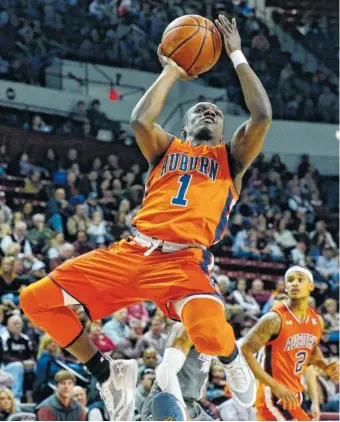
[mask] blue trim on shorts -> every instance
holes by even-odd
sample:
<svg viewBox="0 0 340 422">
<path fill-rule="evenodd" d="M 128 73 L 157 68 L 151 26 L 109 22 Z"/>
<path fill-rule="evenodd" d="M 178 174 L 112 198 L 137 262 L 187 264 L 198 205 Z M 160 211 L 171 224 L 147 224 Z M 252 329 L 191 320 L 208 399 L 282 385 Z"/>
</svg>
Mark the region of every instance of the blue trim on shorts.
<svg viewBox="0 0 340 422">
<path fill-rule="evenodd" d="M 212 253 L 207 250 L 203 250 L 203 262 L 200 263 L 200 266 L 204 273 L 210 278 L 209 268 L 208 270 L 208 268 L 211 262 L 211 257 Z"/>
</svg>

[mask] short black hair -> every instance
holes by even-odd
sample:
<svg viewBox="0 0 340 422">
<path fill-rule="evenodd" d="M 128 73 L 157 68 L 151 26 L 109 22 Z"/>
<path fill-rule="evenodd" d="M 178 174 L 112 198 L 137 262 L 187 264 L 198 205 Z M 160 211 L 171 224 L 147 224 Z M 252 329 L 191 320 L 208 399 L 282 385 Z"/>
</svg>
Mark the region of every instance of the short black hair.
<svg viewBox="0 0 340 422">
<path fill-rule="evenodd" d="M 145 376 L 146 375 L 150 375 L 148 374 L 155 375 L 155 370 L 151 368 L 146 368 L 141 372 L 140 376 L 140 380 L 143 380 Z"/>
</svg>

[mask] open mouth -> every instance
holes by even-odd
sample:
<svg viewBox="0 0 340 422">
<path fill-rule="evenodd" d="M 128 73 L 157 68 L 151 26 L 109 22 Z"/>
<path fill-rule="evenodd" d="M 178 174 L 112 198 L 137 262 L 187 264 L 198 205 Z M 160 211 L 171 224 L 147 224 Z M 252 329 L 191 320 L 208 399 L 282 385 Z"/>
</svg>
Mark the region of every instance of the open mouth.
<svg viewBox="0 0 340 422">
<path fill-rule="evenodd" d="M 203 116 L 202 121 L 212 123 L 214 124 L 215 123 L 215 119 L 211 116 Z"/>
<path fill-rule="evenodd" d="M 292 288 L 291 293 L 298 293 L 301 291 L 297 289 L 293 289 Z"/>
</svg>

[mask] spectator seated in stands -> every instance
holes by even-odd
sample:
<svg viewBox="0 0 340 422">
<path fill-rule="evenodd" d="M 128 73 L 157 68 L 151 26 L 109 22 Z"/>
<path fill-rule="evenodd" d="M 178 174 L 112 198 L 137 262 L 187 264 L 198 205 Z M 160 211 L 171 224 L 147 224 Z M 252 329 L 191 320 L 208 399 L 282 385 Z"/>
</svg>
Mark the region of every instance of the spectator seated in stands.
<svg viewBox="0 0 340 422">
<path fill-rule="evenodd" d="M 294 264 L 299 265 L 305 267 L 306 265 L 306 246 L 304 242 L 298 242 L 295 248 L 291 251 L 291 255 L 292 261 Z"/>
<path fill-rule="evenodd" d="M 155 379 L 155 370 L 150 368 L 145 368 L 140 375 L 139 384 L 136 391 L 135 400 L 135 411 L 134 420 L 141 420 L 141 413 L 143 405 L 151 390 Z"/>
<path fill-rule="evenodd" d="M 48 212 L 50 219 L 50 223 L 55 231 L 59 232 L 63 232 L 66 220 L 70 216 L 70 212 L 68 202 L 66 199 L 66 194 L 64 189 L 59 188 L 55 190 L 54 197 L 48 201 Z"/>
<path fill-rule="evenodd" d="M 0 386 L 0 421 L 4 421 L 7 420 L 10 416 L 15 414 L 16 413 L 20 412 L 20 407 L 16 404 L 14 396 L 12 392 L 9 388 L 1 388 Z"/>
<path fill-rule="evenodd" d="M 6 307 L 4 305 L 0 305 L 0 340 L 2 336 L 2 335 L 7 332 L 7 329 L 5 325 L 3 325 L 3 324 L 5 317 L 5 313 Z M 1 340 L 0 342 L 0 347 L 1 351 L 3 346 Z"/>
<path fill-rule="evenodd" d="M 86 410 L 78 402 L 73 399 L 73 390 L 76 383 L 76 377 L 68 371 L 62 370 L 57 372 L 55 376 L 56 392 L 39 404 L 36 409 L 37 417 L 38 421 L 53 421 L 55 420 L 86 421 Z"/>
<path fill-rule="evenodd" d="M 109 420 L 108 414 L 104 404 L 102 401 L 97 401 L 88 405 L 88 400 L 86 390 L 82 387 L 76 385 L 73 390 L 73 399 L 77 401 L 86 411 L 86 421 L 105 421 Z"/>
<path fill-rule="evenodd" d="M 61 366 L 59 362 L 68 366 L 75 371 L 82 375 L 84 372 L 83 366 L 80 364 L 67 361 L 63 356 L 60 348 L 54 340 L 47 334 L 45 334 L 40 341 L 37 357 L 36 368 L 36 378 L 34 386 L 33 395 L 34 400 L 39 403 L 48 397 L 53 391 L 49 384 L 53 384 L 54 378 L 57 372 L 61 371 Z"/>
<path fill-rule="evenodd" d="M 324 307 L 326 311 L 323 315 L 324 320 L 325 324 L 325 331 L 328 332 L 328 337 L 327 342 L 335 343 L 338 345 L 339 341 L 340 319 L 340 314 L 338 310 L 338 305 L 336 299 L 327 299 L 324 303 Z"/>
<path fill-rule="evenodd" d="M 321 252 L 325 245 L 330 245 L 334 250 L 337 246 L 330 232 L 327 231 L 325 221 L 320 220 L 315 223 L 315 229 L 310 234 L 310 238 L 312 246 L 311 249 L 311 255 L 315 257 L 320 256 Z"/>
<path fill-rule="evenodd" d="M 101 320 L 97 321 L 89 321 L 86 326 L 86 330 L 89 334 L 89 336 L 92 341 L 101 353 L 109 355 L 116 349 L 116 346 L 108 336 L 101 331 L 103 326 Z"/>
<path fill-rule="evenodd" d="M 136 346 L 138 341 L 143 335 L 144 323 L 140 320 L 134 319 L 130 321 L 130 331 L 128 336 L 122 339 L 118 347 L 117 346 L 117 351 L 121 352 L 127 358 L 131 359 L 135 358 L 136 359 L 140 357 L 140 353 Z"/>
<path fill-rule="evenodd" d="M 45 123 L 41 117 L 42 116 L 37 115 L 33 117 L 32 124 L 32 129 L 33 131 L 44 132 L 51 132 L 53 129 L 54 128 L 50 126 Z"/>
<path fill-rule="evenodd" d="M 19 400 L 23 399 L 24 393 L 23 389 L 24 383 L 24 377 L 25 373 L 31 375 L 31 379 L 33 382 L 33 369 L 35 365 L 34 354 L 30 340 L 26 335 L 22 333 L 23 327 L 23 321 L 21 317 L 17 315 L 13 315 L 8 319 L 7 326 L 8 331 L 3 334 L 1 339 L 3 344 L 4 355 L 3 359 L 5 364 L 4 371 L 12 375 L 14 379 L 13 390 L 14 397 Z"/>
<path fill-rule="evenodd" d="M 240 324 L 244 322 L 245 317 L 250 317 L 256 319 L 260 312 L 260 307 L 251 293 L 246 292 L 247 285 L 245 279 L 239 279 L 237 283 L 237 288 L 231 294 L 228 299 L 228 302 L 231 303 L 233 302 L 239 304 L 241 307 L 243 312 L 241 312 L 233 317 L 233 323 Z"/>
<path fill-rule="evenodd" d="M 107 243 L 112 243 L 114 239 L 112 235 L 108 232 L 110 228 L 107 226 L 107 222 L 103 220 L 102 214 L 99 212 L 95 212 L 92 217 L 87 233 L 89 234 L 91 242 L 96 245 Z"/>
<path fill-rule="evenodd" d="M 41 253 L 41 250 L 45 245 L 53 236 L 53 232 L 50 228 L 46 226 L 45 221 L 45 214 L 34 214 L 32 218 L 34 228 L 30 229 L 28 233 L 27 238 L 30 242 L 32 246 L 33 252 L 36 254 Z"/>
<path fill-rule="evenodd" d="M 331 287 L 332 291 L 339 291 L 339 264 L 338 259 L 334 255 L 334 251 L 332 247 L 328 245 L 325 245 L 322 252 L 322 256 L 319 257 L 317 261 L 316 268 L 319 272 L 324 278 L 324 279 L 328 281 Z"/>
<path fill-rule="evenodd" d="M 2 259 L 0 271 L 0 297 L 4 294 L 9 293 L 13 295 L 13 301 L 18 304 L 20 290 L 28 284 L 28 280 L 27 277 L 21 276 L 16 273 L 15 265 L 16 261 L 14 257 L 10 256 Z"/>
<path fill-rule="evenodd" d="M 219 407 L 229 399 L 226 388 L 227 383 L 226 382 L 226 377 L 224 372 L 223 367 L 218 361 L 214 360 L 210 366 L 206 397 L 209 401 Z"/>
<path fill-rule="evenodd" d="M 76 210 L 74 215 L 67 220 L 67 228 L 69 235 L 74 236 L 80 231 L 85 231 L 86 233 L 90 226 L 91 222 L 91 220 L 86 216 L 85 211 L 85 206 L 82 204 L 80 204 L 76 206 Z"/>
<path fill-rule="evenodd" d="M 95 249 L 95 243 L 90 242 L 88 236 L 86 232 L 81 230 L 77 233 L 76 241 L 72 243 L 75 249 L 75 254 L 77 255 L 81 255 L 89 252 Z"/>
<path fill-rule="evenodd" d="M 166 344 L 167 336 L 164 332 L 164 323 L 160 317 L 156 316 L 152 318 L 150 330 L 145 333 L 138 341 L 136 347 L 140 354 L 146 349 L 151 347 L 155 349 L 160 356 L 163 356 Z"/>
<path fill-rule="evenodd" d="M 87 200 L 84 204 L 85 212 L 85 214 L 88 218 L 92 219 L 94 213 L 99 213 L 103 218 L 103 211 L 102 207 L 98 204 L 98 196 L 97 192 L 95 192 L 91 191 L 88 195 Z M 97 177 L 95 172 L 91 172 L 89 175 L 89 180 L 90 184 L 93 180 L 95 183 L 95 187 L 97 187 L 96 181 Z M 92 187 L 92 184 L 89 186 Z"/>
<path fill-rule="evenodd" d="M 148 313 L 144 303 L 143 302 L 139 302 L 139 303 L 132 305 L 131 306 L 127 308 L 127 320 L 129 323 L 133 320 L 137 320 L 141 321 L 144 325 L 144 326 L 148 324 L 150 322 L 150 318 L 149 313 Z"/>
<path fill-rule="evenodd" d="M 0 220 L 1 224 L 5 224 L 8 225 L 11 223 L 12 217 L 12 211 L 8 205 L 6 205 L 6 196 L 5 192 L 1 191 L 0 192 Z"/>
<path fill-rule="evenodd" d="M 236 236 L 235 241 L 232 246 L 233 256 L 243 259 L 247 259 L 247 258 L 259 260 L 261 257 L 260 251 L 257 248 L 257 236 L 256 231 L 252 229 L 248 230 L 244 229 L 244 230 L 238 232 Z"/>
<path fill-rule="evenodd" d="M 260 279 L 257 279 L 253 280 L 252 285 L 250 292 L 251 294 L 259 305 L 261 309 L 268 300 L 269 300 L 270 294 L 269 292 L 264 290 L 264 284 L 262 280 Z"/>
<path fill-rule="evenodd" d="M 261 312 L 262 315 L 267 314 L 265 313 L 269 312 L 273 305 L 273 302 L 276 296 L 283 294 L 285 294 L 285 282 L 283 278 L 281 278 L 277 280 L 275 290 L 271 292 L 271 296 L 270 297 L 264 305 Z"/>
<path fill-rule="evenodd" d="M 65 243 L 61 245 L 60 245 L 58 249 L 58 255 L 53 258 L 52 257 L 49 261 L 49 267 L 50 271 L 51 271 L 64 262 L 74 257 L 75 257 L 75 250 L 74 246 L 70 243 Z"/>
<path fill-rule="evenodd" d="M 27 238 L 27 224 L 22 221 L 15 224 L 14 233 L 11 235 L 4 236 L 1 242 L 1 246 L 2 252 L 6 255 L 10 246 L 14 243 L 20 244 L 20 253 L 24 254 L 24 255 L 27 260 L 31 260 L 33 255 L 31 243 Z"/>
<path fill-rule="evenodd" d="M 139 375 L 141 375 L 141 374 L 145 369 L 150 368 L 155 370 L 157 366 L 157 350 L 152 347 L 145 349 L 142 354 L 142 364 L 139 368 Z"/>
<path fill-rule="evenodd" d="M 114 344 L 118 347 L 121 342 L 124 338 L 128 337 L 130 329 L 127 323 L 127 312 L 126 308 L 116 312 L 112 315 L 112 319 L 104 324 L 103 328 L 103 332 L 111 339 Z"/>
</svg>

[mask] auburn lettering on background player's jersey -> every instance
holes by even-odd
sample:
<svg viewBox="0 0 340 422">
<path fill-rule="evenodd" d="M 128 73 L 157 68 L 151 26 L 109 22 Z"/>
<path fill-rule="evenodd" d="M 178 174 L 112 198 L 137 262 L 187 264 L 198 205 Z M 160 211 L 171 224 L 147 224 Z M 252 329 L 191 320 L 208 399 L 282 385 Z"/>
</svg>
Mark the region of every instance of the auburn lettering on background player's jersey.
<svg viewBox="0 0 340 422">
<path fill-rule="evenodd" d="M 205 145 L 193 146 L 189 140 L 183 141 L 178 138 L 174 138 L 164 156 L 147 177 L 145 195 L 142 207 L 133 221 L 137 229 L 145 235 L 172 242 L 204 245 L 208 247 L 220 240 L 225 232 L 230 212 L 238 197 L 230 174 L 227 149 L 225 144 L 215 146 Z"/>
<path fill-rule="evenodd" d="M 272 311 L 277 312 L 281 319 L 281 328 L 278 336 L 266 344 L 265 348 L 264 369 L 277 381 L 288 388 L 292 391 L 299 393 L 303 391 L 303 387 L 301 378 L 307 367 L 309 360 L 314 348 L 318 345 L 322 334 L 322 327 L 317 313 L 311 308 L 308 309 L 308 315 L 305 321 L 299 321 L 291 311 L 285 302 L 272 309 Z M 257 400 L 257 406 L 265 401 L 265 389 L 263 385 L 260 385 Z"/>
</svg>

